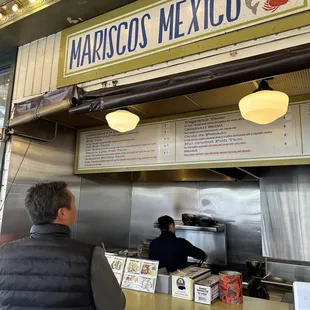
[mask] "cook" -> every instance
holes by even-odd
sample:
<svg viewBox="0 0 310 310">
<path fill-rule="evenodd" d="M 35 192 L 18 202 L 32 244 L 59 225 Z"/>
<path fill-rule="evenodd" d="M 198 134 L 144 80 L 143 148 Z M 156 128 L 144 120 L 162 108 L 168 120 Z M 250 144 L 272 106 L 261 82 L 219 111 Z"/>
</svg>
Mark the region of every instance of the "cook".
<svg viewBox="0 0 310 310">
<path fill-rule="evenodd" d="M 159 268 L 166 268 L 168 272 L 172 272 L 188 267 L 188 256 L 200 260 L 205 260 L 207 256 L 205 252 L 191 244 L 190 242 L 185 239 L 181 238 L 177 238 L 175 234 L 175 223 L 173 219 L 169 216 L 165 215 L 158 219 L 158 226 L 161 231 L 161 235 L 157 238 L 151 242 L 149 252 L 150 259 L 159 261 Z"/>
</svg>

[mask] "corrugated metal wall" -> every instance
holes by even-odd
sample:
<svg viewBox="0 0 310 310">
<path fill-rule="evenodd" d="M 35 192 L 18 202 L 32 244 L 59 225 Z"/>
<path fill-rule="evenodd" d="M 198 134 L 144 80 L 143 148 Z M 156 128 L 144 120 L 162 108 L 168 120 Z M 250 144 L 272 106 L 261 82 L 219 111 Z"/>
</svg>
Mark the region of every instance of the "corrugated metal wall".
<svg viewBox="0 0 310 310">
<path fill-rule="evenodd" d="M 107 87 L 114 87 L 114 80 L 118 81 L 117 86 L 124 85 L 161 77 L 192 70 L 203 68 L 207 65 L 210 66 L 226 62 L 238 60 L 253 56 L 300 45 L 307 44 L 309 40 L 310 27 L 305 27 L 293 30 L 260 38 L 260 39 L 248 41 L 232 46 L 228 46 L 198 54 L 143 68 L 83 83 L 79 85 L 87 91 L 91 91 L 101 88 L 103 84 Z M 57 33 L 22 46 L 19 49 L 14 90 L 13 102 L 19 102 L 38 95 L 45 92 L 55 90 L 56 86 L 58 70 L 58 60 L 59 54 L 61 33 Z"/>
<path fill-rule="evenodd" d="M 48 36 L 20 47 L 18 53 L 16 73 L 15 78 L 13 100 L 16 101 L 30 97 L 36 96 L 49 91 L 55 90 L 56 86 L 58 69 L 58 63 L 60 44 L 61 32 Z"/>
</svg>

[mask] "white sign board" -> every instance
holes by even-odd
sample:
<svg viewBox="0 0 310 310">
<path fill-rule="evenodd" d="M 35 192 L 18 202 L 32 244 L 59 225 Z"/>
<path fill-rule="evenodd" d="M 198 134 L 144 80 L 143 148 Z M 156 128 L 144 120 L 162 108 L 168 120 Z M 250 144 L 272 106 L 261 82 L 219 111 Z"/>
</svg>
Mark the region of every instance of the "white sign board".
<svg viewBox="0 0 310 310">
<path fill-rule="evenodd" d="M 294 304 L 295 310 L 306 310 L 310 309 L 310 283 L 302 282 L 294 282 L 293 284 L 294 300 Z"/>
<path fill-rule="evenodd" d="M 84 132 L 80 134 L 80 148 L 78 158 L 78 170 L 93 170 L 108 167 L 142 165 L 165 163 L 175 162 L 175 122 L 172 123 L 167 123 L 139 126 L 134 130 L 125 134 L 121 134 L 112 130 L 97 130 Z"/>
<path fill-rule="evenodd" d="M 309 9 L 308 0 L 211 0 L 207 1 L 195 0 L 162 0 L 146 5 L 142 1 L 139 9 L 107 21 L 103 17 L 104 21 L 78 31 L 70 30 L 65 39 L 64 56 L 65 60 L 62 77 L 65 78 L 143 57 L 178 46 L 184 45 L 237 30 L 298 13 Z"/>
<path fill-rule="evenodd" d="M 127 260 L 123 278 L 122 284 L 122 288 L 135 290 L 146 292 L 153 293 L 155 292 L 158 270 L 159 262 L 155 261 L 144 260 L 140 259 L 128 258 Z"/>
<path fill-rule="evenodd" d="M 127 258 L 125 257 L 117 256 L 106 254 L 106 257 L 115 276 L 120 285 L 123 277 L 123 273 L 125 268 L 126 260 Z"/>
<path fill-rule="evenodd" d="M 188 166 L 198 164 L 249 161 L 308 158 L 310 157 L 310 104 L 290 106 L 287 114 L 271 124 L 265 125 L 258 125 L 243 119 L 240 113 L 236 112 L 198 117 L 170 122 L 165 122 L 139 126 L 131 132 L 120 134 L 112 130 L 94 129 L 80 132 L 77 147 L 77 158 L 76 173 L 94 173 L 102 170 L 106 172 L 110 169 L 117 168 L 124 171 L 133 170 L 137 167 L 147 167 L 160 166 L 164 167 L 177 165 Z"/>
<path fill-rule="evenodd" d="M 258 125 L 245 120 L 241 116 L 239 112 L 192 119 L 177 122 L 176 129 L 176 162 L 207 161 L 234 159 L 247 159 L 268 158 L 282 156 L 288 156 L 301 155 L 301 142 L 299 112 L 299 106 L 289 108 L 290 109 L 286 116 L 266 126 Z"/>
</svg>

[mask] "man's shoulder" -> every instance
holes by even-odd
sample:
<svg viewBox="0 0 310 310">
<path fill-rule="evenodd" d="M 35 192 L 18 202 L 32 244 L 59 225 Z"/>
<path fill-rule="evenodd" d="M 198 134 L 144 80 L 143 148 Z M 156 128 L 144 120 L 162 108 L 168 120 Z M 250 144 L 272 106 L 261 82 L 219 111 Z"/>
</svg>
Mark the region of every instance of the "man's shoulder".
<svg viewBox="0 0 310 310">
<path fill-rule="evenodd" d="M 88 243 L 75 239 L 74 239 L 68 238 L 70 239 L 66 239 L 73 244 L 75 244 L 75 245 L 84 247 L 93 248 L 93 250 L 96 246 L 92 244 Z"/>
<path fill-rule="evenodd" d="M 158 237 L 152 240 L 150 244 L 150 246 L 153 246 L 159 243 L 162 238 L 163 237 L 159 236 Z"/>
<path fill-rule="evenodd" d="M 189 244 L 191 243 L 187 240 L 183 238 L 178 238 L 180 237 L 176 238 L 176 241 L 181 244 Z"/>
<path fill-rule="evenodd" d="M 9 248 L 22 244 L 28 240 L 29 238 L 30 237 L 26 237 L 24 238 L 23 238 L 11 241 L 6 242 L 1 245 L 0 246 L 0 250 L 6 249 Z"/>
</svg>

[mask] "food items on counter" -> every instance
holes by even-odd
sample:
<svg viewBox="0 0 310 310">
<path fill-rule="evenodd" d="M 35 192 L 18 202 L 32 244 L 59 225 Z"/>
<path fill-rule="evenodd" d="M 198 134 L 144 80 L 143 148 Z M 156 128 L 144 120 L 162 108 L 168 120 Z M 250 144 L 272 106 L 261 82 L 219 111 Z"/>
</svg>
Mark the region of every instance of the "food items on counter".
<svg viewBox="0 0 310 310">
<path fill-rule="evenodd" d="M 159 262 L 147 260 L 139 259 L 128 258 L 126 263 L 125 272 L 123 279 L 122 286 L 124 288 L 141 291 L 145 292 L 154 293 L 155 291 L 158 270 Z"/>
<path fill-rule="evenodd" d="M 224 303 L 236 305 L 237 304 L 242 304 L 243 302 L 242 287 L 242 274 L 238 272 L 230 271 L 224 271 L 219 274 L 220 276 L 219 289 L 220 287 L 220 298 Z"/>
<path fill-rule="evenodd" d="M 190 300 L 194 300 L 194 286 L 196 282 L 205 278 L 211 275 L 210 269 L 195 267 L 188 267 L 177 272 L 172 274 L 172 296 L 178 298 Z"/>
<path fill-rule="evenodd" d="M 216 301 L 219 297 L 219 285 L 220 277 L 216 275 L 212 275 L 202 280 L 197 282 L 195 285 L 195 302 L 201 303 L 205 304 L 210 305 Z"/>
</svg>

